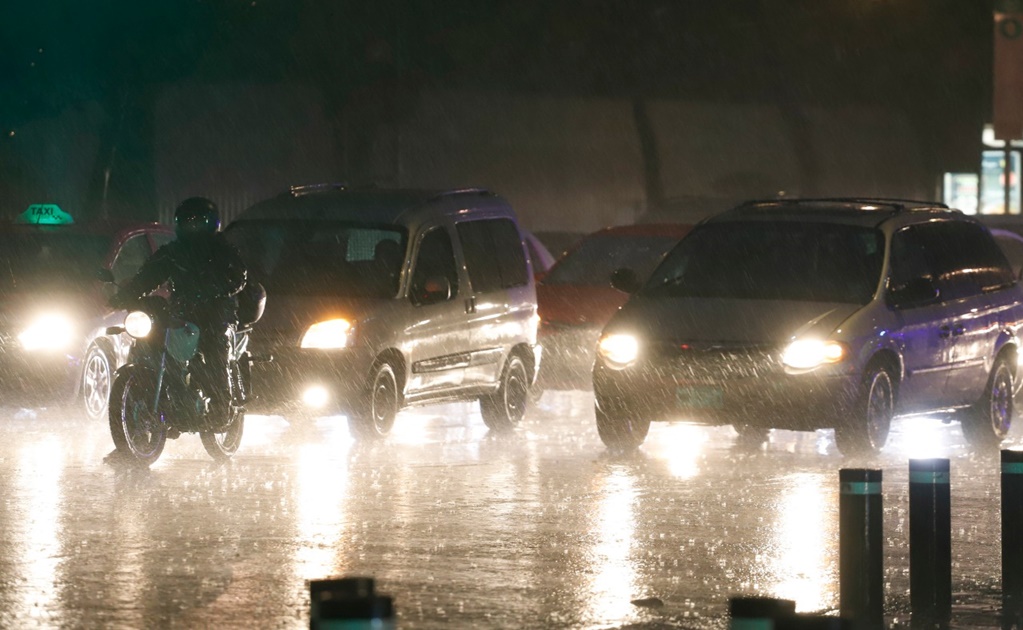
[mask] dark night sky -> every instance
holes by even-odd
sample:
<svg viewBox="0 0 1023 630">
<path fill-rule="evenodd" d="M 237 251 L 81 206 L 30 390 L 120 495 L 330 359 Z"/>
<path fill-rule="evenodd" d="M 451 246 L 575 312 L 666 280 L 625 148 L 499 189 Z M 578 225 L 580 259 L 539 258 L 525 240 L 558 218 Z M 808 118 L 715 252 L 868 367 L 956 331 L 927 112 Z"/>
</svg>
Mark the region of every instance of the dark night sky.
<svg viewBox="0 0 1023 630">
<path fill-rule="evenodd" d="M 206 82 L 300 82 L 321 91 L 333 102 L 349 106 L 370 96 L 384 118 L 401 119 L 407 96 L 425 88 L 485 88 L 540 95 L 676 98 L 704 101 L 810 105 L 865 104 L 898 110 L 930 139 L 923 152 L 949 170 L 975 168 L 981 127 L 990 117 L 992 8 L 987 0 L 534 0 L 376 1 L 312 0 L 182 0 L 163 2 L 41 0 L 37 2 L 8 2 L 0 11 L 0 126 L 8 136 L 22 125 L 88 102 L 100 102 L 111 119 L 163 86 L 183 80 Z"/>
</svg>

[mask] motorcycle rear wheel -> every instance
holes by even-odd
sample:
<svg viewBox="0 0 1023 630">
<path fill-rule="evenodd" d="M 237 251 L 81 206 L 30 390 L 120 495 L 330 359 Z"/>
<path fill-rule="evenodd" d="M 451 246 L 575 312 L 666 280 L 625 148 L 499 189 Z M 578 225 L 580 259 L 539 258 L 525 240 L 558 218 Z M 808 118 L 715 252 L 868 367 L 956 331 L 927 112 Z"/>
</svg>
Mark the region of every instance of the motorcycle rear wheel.
<svg viewBox="0 0 1023 630">
<path fill-rule="evenodd" d="M 118 373 L 111 388 L 111 395 L 109 409 L 109 424 L 112 438 L 118 452 L 136 462 L 148 467 L 159 458 L 165 446 L 167 434 L 167 426 L 161 413 L 153 413 L 152 407 L 156 394 L 156 378 L 151 372 L 137 368 L 129 368 Z"/>
<path fill-rule="evenodd" d="M 241 442 L 244 427 L 245 411 L 233 406 L 232 411 L 233 418 L 226 428 L 222 432 L 206 431 L 201 431 L 199 435 L 205 449 L 212 458 L 218 461 L 225 461 L 231 458 L 237 451 Z"/>
</svg>

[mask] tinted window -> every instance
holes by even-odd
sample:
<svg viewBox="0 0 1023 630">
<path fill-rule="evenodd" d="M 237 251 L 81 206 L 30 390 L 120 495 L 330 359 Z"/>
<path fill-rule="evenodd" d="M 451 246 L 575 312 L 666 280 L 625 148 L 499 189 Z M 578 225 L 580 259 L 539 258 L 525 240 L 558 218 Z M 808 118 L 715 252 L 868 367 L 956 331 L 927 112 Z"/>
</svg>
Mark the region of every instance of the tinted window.
<svg viewBox="0 0 1023 630">
<path fill-rule="evenodd" d="M 609 285 L 611 273 L 620 268 L 632 269 L 642 279 L 647 277 L 669 249 L 680 240 L 676 237 L 666 237 L 635 235 L 622 235 L 602 234 L 589 237 L 580 242 L 578 246 L 559 261 L 542 281 L 547 285 L 567 284 L 578 285 Z"/>
<path fill-rule="evenodd" d="M 458 273 L 451 240 L 447 232 L 442 228 L 436 228 L 429 231 L 421 240 L 413 270 L 412 283 L 412 297 L 414 301 L 423 293 L 428 282 L 438 277 L 446 279 L 450 285 L 452 298 L 458 294 Z"/>
<path fill-rule="evenodd" d="M 499 290 L 528 284 L 528 270 L 521 236 L 515 223 L 507 219 L 464 221 L 457 224 L 457 229 L 465 257 L 471 283 L 474 291 L 483 292 Z"/>
<path fill-rule="evenodd" d="M 232 224 L 226 232 L 228 240 L 237 247 L 249 270 L 250 276 L 263 284 L 267 292 L 297 295 L 335 294 L 357 297 L 392 297 L 396 294 L 408 235 L 398 227 L 321 221 L 241 221 Z"/>
<path fill-rule="evenodd" d="M 875 229 L 839 224 L 753 221 L 706 224 L 694 230 L 677 245 L 653 273 L 642 290 L 644 294 L 695 297 L 790 300 L 865 303 L 871 300 L 878 287 L 883 260 L 883 235 Z"/>
<path fill-rule="evenodd" d="M 896 285 L 917 275 L 931 278 L 939 289 L 942 299 L 960 299 L 1013 284 L 1013 273 L 1004 254 L 988 231 L 984 227 L 972 223 L 945 221 L 911 226 L 899 232 L 893 240 L 892 282 Z M 900 251 L 912 252 L 912 263 L 895 257 Z"/>
</svg>

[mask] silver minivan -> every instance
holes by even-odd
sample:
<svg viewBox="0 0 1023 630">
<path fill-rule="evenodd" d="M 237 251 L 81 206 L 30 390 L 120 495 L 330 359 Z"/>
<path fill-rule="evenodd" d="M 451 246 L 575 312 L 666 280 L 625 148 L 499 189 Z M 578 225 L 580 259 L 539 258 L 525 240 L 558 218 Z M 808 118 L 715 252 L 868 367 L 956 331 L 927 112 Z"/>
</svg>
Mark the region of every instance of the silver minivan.
<svg viewBox="0 0 1023 630">
<path fill-rule="evenodd" d="M 510 205 L 498 196 L 481 189 L 433 191 L 319 185 L 298 187 L 247 209 L 225 229 L 228 239 L 239 249 L 252 277 L 263 284 L 268 294 L 265 313 L 250 342 L 254 352 L 272 355 L 274 361 L 254 366 L 255 412 L 278 413 L 289 418 L 336 413 L 347 414 L 351 433 L 358 438 L 382 437 L 390 432 L 399 409 L 434 402 L 478 400 L 484 423 L 493 430 L 511 429 L 521 421 L 540 358 L 534 276 L 521 229 Z"/>
<path fill-rule="evenodd" d="M 893 416 L 928 413 L 961 422 L 963 433 L 975 447 L 998 446 L 1011 428 L 1014 394 L 1019 390 L 1019 337 L 1023 321 L 1023 288 L 988 229 L 977 220 L 938 204 L 885 199 L 790 199 L 747 203 L 702 222 L 674 248 L 641 287 L 624 269 L 616 274 L 616 283 L 634 294 L 603 330 L 593 374 L 597 430 L 607 446 L 632 448 L 644 442 L 651 420 L 681 420 L 712 424 L 731 424 L 744 442 L 763 443 L 770 428 L 801 430 L 834 428 L 837 447 L 844 453 L 871 454 L 885 446 Z"/>
</svg>

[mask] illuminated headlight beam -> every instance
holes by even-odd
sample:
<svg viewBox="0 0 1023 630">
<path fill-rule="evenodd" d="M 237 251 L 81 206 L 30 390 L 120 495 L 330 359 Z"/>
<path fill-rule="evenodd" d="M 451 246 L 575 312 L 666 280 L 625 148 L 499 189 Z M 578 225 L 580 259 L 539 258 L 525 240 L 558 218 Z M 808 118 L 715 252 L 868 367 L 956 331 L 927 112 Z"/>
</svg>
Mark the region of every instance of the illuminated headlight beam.
<svg viewBox="0 0 1023 630">
<path fill-rule="evenodd" d="M 37 317 L 18 335 L 18 339 L 24 349 L 28 351 L 63 350 L 71 346 L 75 336 L 75 327 L 73 321 L 67 316 L 56 313 L 48 313 Z"/>
</svg>

